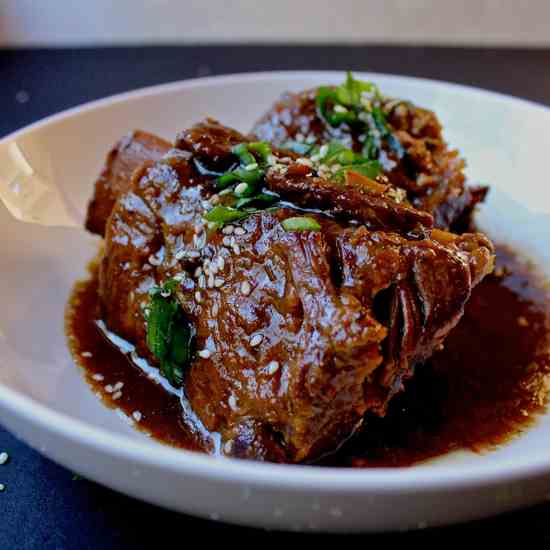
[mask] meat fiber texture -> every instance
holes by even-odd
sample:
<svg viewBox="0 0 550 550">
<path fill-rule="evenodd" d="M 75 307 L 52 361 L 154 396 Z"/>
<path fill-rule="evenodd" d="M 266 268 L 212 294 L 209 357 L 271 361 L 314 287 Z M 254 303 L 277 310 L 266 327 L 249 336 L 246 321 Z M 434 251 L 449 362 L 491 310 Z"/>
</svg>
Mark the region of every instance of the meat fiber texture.
<svg viewBox="0 0 550 550">
<path fill-rule="evenodd" d="M 143 311 L 149 300 L 148 290 L 177 275 L 179 281 L 176 296 L 196 332 L 194 358 L 185 375 L 182 414 L 188 428 L 208 450 L 232 456 L 282 462 L 309 462 L 335 450 L 361 426 L 366 412 L 384 415 L 389 399 L 403 388 L 403 382 L 433 353 L 460 319 L 473 287 L 493 268 L 493 246 L 482 233 L 453 234 L 433 227 L 439 216 L 432 207 L 420 208 L 407 198 L 397 200 L 393 183 L 363 185 L 352 177 L 342 183 L 315 176 L 289 152 L 274 150 L 276 164 L 266 172 L 266 188 L 280 194 L 284 207 L 260 211 L 219 231 L 207 230 L 204 214 L 223 199 L 215 190 L 213 173 L 225 171 L 237 161 L 230 149 L 248 138 L 210 119 L 178 135 L 174 148 L 160 158 L 168 147 L 157 147 L 127 182 L 109 159 L 110 173 L 119 189 L 115 206 L 105 221 L 105 249 L 100 271 L 100 309 L 108 328 L 135 344 L 139 353 L 155 363 L 145 343 L 146 327 Z M 320 224 L 320 231 L 286 231 L 280 222 L 305 213 Z"/>
</svg>

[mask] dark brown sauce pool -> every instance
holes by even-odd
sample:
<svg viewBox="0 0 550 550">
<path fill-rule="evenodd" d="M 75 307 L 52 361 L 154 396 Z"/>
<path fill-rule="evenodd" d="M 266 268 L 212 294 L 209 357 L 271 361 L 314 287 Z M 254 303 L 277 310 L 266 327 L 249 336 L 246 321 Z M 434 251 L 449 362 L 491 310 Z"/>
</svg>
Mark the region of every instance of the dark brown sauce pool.
<svg viewBox="0 0 550 550">
<path fill-rule="evenodd" d="M 544 409 L 550 382 L 550 292 L 536 275 L 506 248 L 498 246 L 495 274 L 488 276 L 473 292 L 462 320 L 446 340 L 444 348 L 418 369 L 414 379 L 409 382 L 405 392 L 393 399 L 386 418 L 367 418 L 364 431 L 322 464 L 331 466 L 388 467 L 406 466 L 458 449 L 469 449 L 480 452 L 502 444 L 528 427 Z M 134 421 L 135 425 L 155 438 L 172 446 L 196 449 L 181 423 L 179 398 L 148 378 L 147 374 L 133 364 L 116 348 L 107 341 L 97 325 L 97 280 L 94 276 L 88 281 L 76 285 L 67 313 L 67 328 L 71 350 L 85 371 L 87 380 L 108 406 L 119 409 Z M 106 391 L 119 382 L 124 383 L 119 393 Z"/>
</svg>

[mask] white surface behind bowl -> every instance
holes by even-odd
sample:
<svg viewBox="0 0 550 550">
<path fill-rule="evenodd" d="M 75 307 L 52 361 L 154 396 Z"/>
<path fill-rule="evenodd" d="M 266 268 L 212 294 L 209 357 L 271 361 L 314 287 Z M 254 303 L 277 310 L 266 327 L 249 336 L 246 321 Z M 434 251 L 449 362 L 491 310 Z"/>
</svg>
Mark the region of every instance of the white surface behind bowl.
<svg viewBox="0 0 550 550">
<path fill-rule="evenodd" d="M 46 227 L 18 222 L 0 205 L 1 301 L 3 307 L 0 322 L 0 417 L 3 424 L 42 453 L 85 476 L 133 496 L 188 513 L 249 525 L 308 530 L 380 530 L 412 528 L 480 517 L 538 501 L 550 494 L 550 415 L 543 416 L 533 428 L 495 452 L 479 455 L 467 452 L 455 453 L 411 468 L 366 470 L 342 470 L 297 466 L 283 466 L 209 457 L 165 447 L 131 428 L 93 395 L 67 351 L 63 326 L 64 307 L 74 281 L 85 274 L 85 265 L 96 252 L 97 240 L 78 228 Z M 172 139 L 176 132 L 209 114 L 243 131 L 283 92 L 341 80 L 342 73 L 286 73 L 227 76 L 165 85 L 107 99 L 56 116 L 9 136 L 0 143 L 0 149 L 9 142 L 16 142 L 27 161 L 41 176 L 53 178 L 70 204 L 69 210 L 82 218 L 96 176 L 108 149 L 123 133 L 140 127 Z M 444 124 L 448 141 L 467 157 L 470 178 L 490 183 L 492 190 L 479 218 L 483 228 L 499 241 L 523 245 L 527 239 L 526 250 L 549 275 L 550 197 L 547 167 L 550 144 L 550 110 L 534 104 L 483 91 L 432 81 L 381 75 L 361 75 L 376 81 L 385 93 L 410 99 L 435 110 Z"/>
</svg>

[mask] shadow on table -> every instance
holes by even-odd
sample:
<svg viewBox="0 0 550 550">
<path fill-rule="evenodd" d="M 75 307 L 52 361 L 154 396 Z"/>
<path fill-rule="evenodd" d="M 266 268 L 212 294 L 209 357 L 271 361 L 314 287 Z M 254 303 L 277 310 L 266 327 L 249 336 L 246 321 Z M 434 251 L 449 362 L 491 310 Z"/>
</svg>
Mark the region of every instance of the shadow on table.
<svg viewBox="0 0 550 550">
<path fill-rule="evenodd" d="M 264 542 L 268 539 L 274 543 L 297 542 L 310 543 L 334 541 L 339 535 L 320 535 L 274 532 L 232 526 L 182 515 L 134 500 L 74 475 L 32 451 L 0 428 L 0 448 L 8 451 L 13 459 L 0 469 L 0 481 L 6 485 L 6 491 L 0 494 L 0 548 L 16 548 L 20 550 L 124 549 L 168 548 L 201 542 Z M 523 542 L 550 542 L 550 504 L 543 504 L 526 510 L 468 524 L 404 533 L 373 535 L 351 535 L 346 538 L 354 542 L 419 544 L 427 548 L 451 541 L 461 543 L 486 540 L 489 536 L 493 546 L 519 539 Z"/>
</svg>

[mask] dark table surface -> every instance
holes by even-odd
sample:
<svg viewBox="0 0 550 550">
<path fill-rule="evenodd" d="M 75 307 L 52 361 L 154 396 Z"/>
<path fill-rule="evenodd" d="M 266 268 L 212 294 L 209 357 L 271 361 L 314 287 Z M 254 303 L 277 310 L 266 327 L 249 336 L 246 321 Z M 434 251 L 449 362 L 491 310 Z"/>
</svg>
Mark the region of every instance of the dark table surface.
<svg viewBox="0 0 550 550">
<path fill-rule="evenodd" d="M 0 137 L 40 118 L 87 101 L 139 87 L 200 76 L 236 72 L 291 69 L 352 69 L 420 76 L 468 84 L 519 96 L 550 105 L 550 50 L 466 49 L 422 47 L 395 47 L 249 46 L 141 47 L 135 48 L 0 50 Z M 86 480 L 76 479 L 73 474 L 42 457 L 0 427 L 0 452 L 7 451 L 12 459 L 0 468 L 0 480 L 7 488 L 0 496 L 0 549 L 57 550 L 79 548 L 110 549 L 167 547 L 175 544 L 184 545 L 199 537 L 212 542 L 259 541 L 270 539 L 274 542 L 317 542 L 320 536 L 278 533 L 234 527 L 180 515 L 133 500 Z M 493 545 L 515 539 L 525 542 L 550 543 L 550 504 L 543 504 L 533 508 L 478 522 L 404 534 L 358 535 L 357 542 L 378 543 L 400 542 L 434 546 L 453 541 L 460 543 L 490 540 Z M 323 539 L 334 539 L 323 534 Z"/>
</svg>

